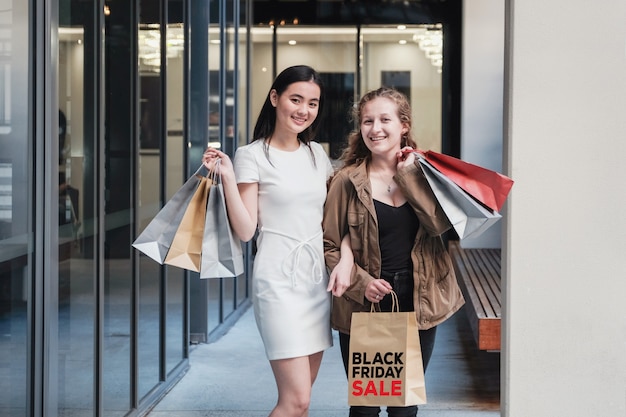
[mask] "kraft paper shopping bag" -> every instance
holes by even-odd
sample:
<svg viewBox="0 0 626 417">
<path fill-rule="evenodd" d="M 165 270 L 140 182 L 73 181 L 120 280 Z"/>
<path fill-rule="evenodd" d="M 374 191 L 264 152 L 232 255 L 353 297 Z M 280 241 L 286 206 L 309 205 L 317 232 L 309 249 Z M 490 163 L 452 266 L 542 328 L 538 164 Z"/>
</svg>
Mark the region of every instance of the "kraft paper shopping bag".
<svg viewBox="0 0 626 417">
<path fill-rule="evenodd" d="M 352 314 L 350 335 L 348 379 L 349 383 L 348 401 L 350 406 L 404 406 L 426 404 L 426 392 L 422 358 L 416 317 L 414 312 L 398 312 L 396 300 L 394 312 L 356 312 Z"/>
<path fill-rule="evenodd" d="M 201 252 L 207 200 L 212 185 L 212 181 L 206 177 L 202 177 L 201 182 L 186 209 L 177 230 L 166 257 L 164 263 L 170 265 L 196 272 L 200 271 Z"/>
</svg>

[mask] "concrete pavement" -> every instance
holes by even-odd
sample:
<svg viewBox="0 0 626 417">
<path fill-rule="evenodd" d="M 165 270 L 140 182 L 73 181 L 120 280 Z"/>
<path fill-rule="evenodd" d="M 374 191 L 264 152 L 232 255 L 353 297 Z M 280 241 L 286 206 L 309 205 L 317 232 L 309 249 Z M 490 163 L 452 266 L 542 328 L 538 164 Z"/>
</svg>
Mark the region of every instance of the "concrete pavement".
<svg viewBox="0 0 626 417">
<path fill-rule="evenodd" d="M 270 366 L 265 356 L 261 340 L 256 327 L 252 310 L 250 307 L 229 331 L 216 342 L 192 346 L 190 354 L 190 369 L 147 416 L 152 417 L 267 417 L 275 404 L 277 393 Z M 428 404 L 420 406 L 418 417 L 500 417 L 499 396 L 500 391 L 499 354 L 478 351 L 470 333 L 465 312 L 462 310 L 446 322 L 439 326 L 435 349 L 426 377 Z M 319 376 L 314 386 L 309 417 L 348 417 L 347 383 L 341 360 L 337 333 L 333 332 L 334 346 L 325 353 Z M 387 416 L 383 411 L 381 417 Z"/>
</svg>

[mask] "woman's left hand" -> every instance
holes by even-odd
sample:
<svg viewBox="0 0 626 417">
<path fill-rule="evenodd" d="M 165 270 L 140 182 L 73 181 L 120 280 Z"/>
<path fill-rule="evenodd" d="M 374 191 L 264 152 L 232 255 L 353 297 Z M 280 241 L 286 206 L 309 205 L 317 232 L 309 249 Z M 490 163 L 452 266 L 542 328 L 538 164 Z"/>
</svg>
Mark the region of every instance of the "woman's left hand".
<svg viewBox="0 0 626 417">
<path fill-rule="evenodd" d="M 351 273 L 353 266 L 353 262 L 344 262 L 340 261 L 333 269 L 329 277 L 329 283 L 327 289 L 327 291 L 331 292 L 335 297 L 341 297 L 349 287 L 351 283 Z"/>
<path fill-rule="evenodd" d="M 373 303 L 377 303 L 381 301 L 384 296 L 388 294 L 392 291 L 392 287 L 386 280 L 382 279 L 375 279 L 369 283 L 366 287 L 365 292 L 365 296 L 367 300 Z"/>
</svg>

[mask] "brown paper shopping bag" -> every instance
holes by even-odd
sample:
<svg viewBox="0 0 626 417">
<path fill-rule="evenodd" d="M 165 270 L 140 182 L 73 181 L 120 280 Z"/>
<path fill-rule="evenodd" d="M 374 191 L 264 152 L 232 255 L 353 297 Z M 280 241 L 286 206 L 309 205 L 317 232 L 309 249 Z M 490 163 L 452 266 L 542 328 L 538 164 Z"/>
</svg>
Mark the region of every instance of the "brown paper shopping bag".
<svg viewBox="0 0 626 417">
<path fill-rule="evenodd" d="M 356 312 L 352 314 L 350 337 L 350 351 L 348 377 L 349 383 L 348 401 L 350 406 L 404 406 L 426 404 L 425 382 L 417 322 L 414 312 L 398 312 L 397 298 L 393 292 L 395 302 L 393 312 L 374 311 L 374 305 L 371 312 Z"/>
<path fill-rule="evenodd" d="M 166 264 L 197 272 L 200 272 L 200 266 L 203 234 L 208 194 L 212 185 L 211 180 L 206 177 L 203 177 L 187 207 L 180 223 L 177 229 L 164 262 Z"/>
</svg>

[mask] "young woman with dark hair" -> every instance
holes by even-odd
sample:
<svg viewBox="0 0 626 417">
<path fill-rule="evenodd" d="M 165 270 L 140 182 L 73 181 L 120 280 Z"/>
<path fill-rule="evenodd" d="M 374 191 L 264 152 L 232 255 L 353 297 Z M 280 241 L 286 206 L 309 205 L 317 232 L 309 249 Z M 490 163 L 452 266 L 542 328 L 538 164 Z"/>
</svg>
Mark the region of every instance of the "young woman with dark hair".
<svg viewBox="0 0 626 417">
<path fill-rule="evenodd" d="M 256 321 L 278 387 L 278 401 L 270 417 L 300 417 L 308 415 L 312 386 L 317 376 L 324 350 L 332 346 L 330 323 L 331 296 L 326 290 L 327 277 L 323 251 L 322 219 L 328 180 L 333 172 L 330 160 L 320 144 L 313 140 L 324 100 L 323 84 L 318 73 L 311 67 L 301 65 L 287 68 L 278 75 L 271 87 L 258 117 L 251 143 L 237 149 L 233 162 L 221 150 L 207 149 L 202 160 L 209 170 L 214 169 L 216 160 L 220 158 L 219 171 L 223 184 L 229 219 L 234 231 L 242 241 L 250 241 L 258 230 L 257 248 L 252 275 L 252 298 Z"/>
</svg>

